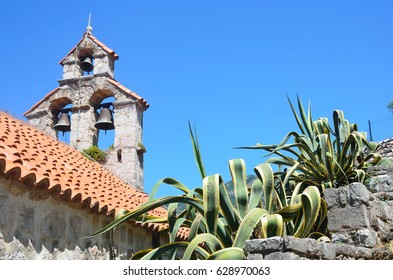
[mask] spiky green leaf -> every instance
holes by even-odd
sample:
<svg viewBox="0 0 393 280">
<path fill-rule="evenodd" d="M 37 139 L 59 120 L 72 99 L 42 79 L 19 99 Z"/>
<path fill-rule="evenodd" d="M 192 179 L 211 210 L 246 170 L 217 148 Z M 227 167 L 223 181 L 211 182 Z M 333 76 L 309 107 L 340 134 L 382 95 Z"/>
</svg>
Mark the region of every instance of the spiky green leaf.
<svg viewBox="0 0 393 280">
<path fill-rule="evenodd" d="M 240 217 L 242 218 L 246 215 L 247 211 L 248 203 L 248 193 L 246 181 L 246 170 L 245 163 L 243 159 L 235 159 L 229 161 L 229 167 L 234 187 L 234 191 L 237 209 L 238 209 Z"/>
</svg>

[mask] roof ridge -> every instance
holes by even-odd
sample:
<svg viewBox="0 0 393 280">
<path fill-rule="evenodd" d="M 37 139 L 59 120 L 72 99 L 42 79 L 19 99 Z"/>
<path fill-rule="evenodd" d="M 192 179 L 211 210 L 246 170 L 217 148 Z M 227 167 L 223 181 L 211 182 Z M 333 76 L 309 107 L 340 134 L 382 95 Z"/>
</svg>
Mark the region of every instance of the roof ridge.
<svg viewBox="0 0 393 280">
<path fill-rule="evenodd" d="M 23 114 L 25 116 L 35 109 L 42 103 L 46 100 L 51 96 L 56 93 L 60 90 L 60 86 L 57 86 L 56 88 L 52 90 L 48 93 L 40 100 L 36 103 L 29 109 Z"/>
<path fill-rule="evenodd" d="M 132 90 L 123 85 L 115 79 L 114 78 L 106 77 L 107 81 L 111 84 L 119 89 L 124 92 L 136 99 L 145 109 L 145 110 L 149 108 L 150 106 L 148 102 L 142 97 Z"/>
<path fill-rule="evenodd" d="M 119 56 L 115 51 L 108 47 L 94 36 L 93 35 L 86 32 L 85 32 L 82 37 L 74 47 L 60 60 L 59 64 L 61 64 L 61 66 L 68 56 L 69 56 L 75 51 L 85 38 L 88 38 L 93 41 L 113 58 L 114 60 L 118 60 L 119 58 Z"/>
<path fill-rule="evenodd" d="M 16 119 L 23 121 L 21 117 L 11 112 L 7 109 L 3 108 L 0 107 L 0 114 L 3 113 L 8 115 Z"/>
</svg>

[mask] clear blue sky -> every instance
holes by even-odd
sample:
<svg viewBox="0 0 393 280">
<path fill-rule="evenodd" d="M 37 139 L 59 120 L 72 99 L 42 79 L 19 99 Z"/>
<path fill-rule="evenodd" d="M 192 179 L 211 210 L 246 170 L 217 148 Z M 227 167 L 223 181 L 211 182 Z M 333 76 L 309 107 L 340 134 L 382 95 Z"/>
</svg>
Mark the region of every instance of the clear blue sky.
<svg viewBox="0 0 393 280">
<path fill-rule="evenodd" d="M 290 131 L 295 130 L 296 126 L 286 99 L 286 94 L 294 101 L 298 93 L 305 103 L 311 101 L 314 118 L 331 116 L 334 109 L 342 109 L 349 121 L 358 123 L 360 130 L 367 131 L 367 121 L 381 119 L 391 115 L 385 106 L 393 97 L 393 1 L 317 1 L 209 0 L 187 1 L 183 0 L 81 1 L 15 1 L 4 1 L 0 13 L 1 54 L 0 81 L 0 107 L 22 118 L 23 113 L 58 85 L 57 80 L 62 78 L 62 69 L 58 63 L 81 38 L 86 29 L 89 13 L 92 14 L 93 35 L 121 55 L 115 67 L 115 79 L 145 98 L 151 105 L 144 115 L 144 142 L 147 149 L 145 156 L 145 191 L 149 192 L 156 181 L 165 177 L 176 178 L 191 188 L 201 184 L 192 153 L 188 129 L 188 119 L 196 125 L 207 173 L 221 173 L 226 182 L 230 179 L 227 164 L 229 159 L 244 157 L 250 174 L 257 164 L 264 162 L 263 152 L 238 150 L 232 147 L 262 143 L 277 143 Z M 163 190 L 162 195 L 171 193 Z M 392 132 L 391 126 L 385 129 Z"/>
</svg>

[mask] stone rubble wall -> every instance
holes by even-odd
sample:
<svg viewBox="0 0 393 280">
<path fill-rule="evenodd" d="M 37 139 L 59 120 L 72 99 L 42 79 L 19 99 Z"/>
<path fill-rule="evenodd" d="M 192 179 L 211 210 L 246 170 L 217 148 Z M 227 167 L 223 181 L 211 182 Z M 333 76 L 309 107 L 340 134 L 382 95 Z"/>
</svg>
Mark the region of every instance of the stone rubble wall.
<svg viewBox="0 0 393 280">
<path fill-rule="evenodd" d="M 370 184 L 375 191 L 374 193 L 369 191 L 362 183 L 353 183 L 348 186 L 340 187 L 336 189 L 325 189 L 325 198 L 328 208 L 328 229 L 331 233 L 333 243 L 340 243 L 371 248 L 384 244 L 393 238 L 393 196 L 389 196 L 393 193 L 393 181 L 391 177 L 386 175 L 371 178 Z"/>
<path fill-rule="evenodd" d="M 393 253 L 391 245 L 393 241 L 393 178 L 389 175 L 390 169 L 382 168 L 374 168 L 372 177 L 367 183 L 367 187 L 360 183 L 353 183 L 348 186 L 326 189 L 323 195 L 328 207 L 328 230 L 331 235 L 331 243 L 324 243 L 308 238 L 297 238 L 290 236 L 251 240 L 247 241 L 246 248 L 247 259 L 284 260 L 318 259 L 322 260 L 359 259 L 371 260 L 382 259 L 393 259 Z"/>
<path fill-rule="evenodd" d="M 377 150 L 382 156 L 388 158 L 393 159 L 393 138 L 391 139 L 387 139 L 380 142 L 378 147 Z"/>
<path fill-rule="evenodd" d="M 296 238 L 292 236 L 250 240 L 246 242 L 246 249 L 247 259 L 286 260 L 316 259 L 325 260 L 350 259 L 380 259 L 393 258 L 393 252 L 388 247 L 393 238 L 393 178 L 383 173 L 377 176 L 372 177 L 367 187 L 360 183 L 355 183 L 335 189 L 326 189 L 324 194 L 328 209 L 327 225 L 331 238 L 331 243 L 324 243 L 308 238 Z"/>
<path fill-rule="evenodd" d="M 352 245 L 329 243 L 324 243 L 308 238 L 297 238 L 290 236 L 286 237 L 273 237 L 265 239 L 256 239 L 246 241 L 246 247 L 245 249 L 248 254 L 247 259 L 250 260 L 328 260 L 351 259 L 359 259 L 368 260 L 380 257 L 380 251 L 374 249 L 354 246 Z"/>
</svg>

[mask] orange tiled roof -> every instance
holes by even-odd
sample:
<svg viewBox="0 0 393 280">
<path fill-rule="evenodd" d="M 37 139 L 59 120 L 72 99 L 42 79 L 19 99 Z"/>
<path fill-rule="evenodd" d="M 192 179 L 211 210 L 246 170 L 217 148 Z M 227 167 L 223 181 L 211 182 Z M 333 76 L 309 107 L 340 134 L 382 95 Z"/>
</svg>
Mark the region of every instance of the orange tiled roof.
<svg viewBox="0 0 393 280">
<path fill-rule="evenodd" d="M 115 51 L 109 48 L 90 33 L 84 33 L 82 38 L 77 44 L 77 45 L 72 48 L 69 52 L 59 63 L 59 64 L 63 65 L 64 60 L 72 53 L 76 50 L 77 46 L 82 42 L 85 37 L 86 36 L 98 45 L 106 52 L 115 60 L 119 59 L 119 55 L 115 53 Z"/>
<path fill-rule="evenodd" d="M 80 152 L 68 145 L 60 142 L 20 120 L 14 118 L 4 112 L 0 112 L 0 174 L 23 181 L 28 188 L 41 187 L 51 192 L 55 192 L 67 201 L 78 202 L 89 207 L 98 213 L 114 216 L 120 209 L 132 210 L 148 200 L 147 194 L 132 187 L 111 173 L 99 164 L 85 158 Z M 134 223 L 152 230 L 165 229 L 165 225 L 146 223 Z M 164 208 L 157 208 L 148 214 L 163 217 L 168 213 Z"/>
</svg>

